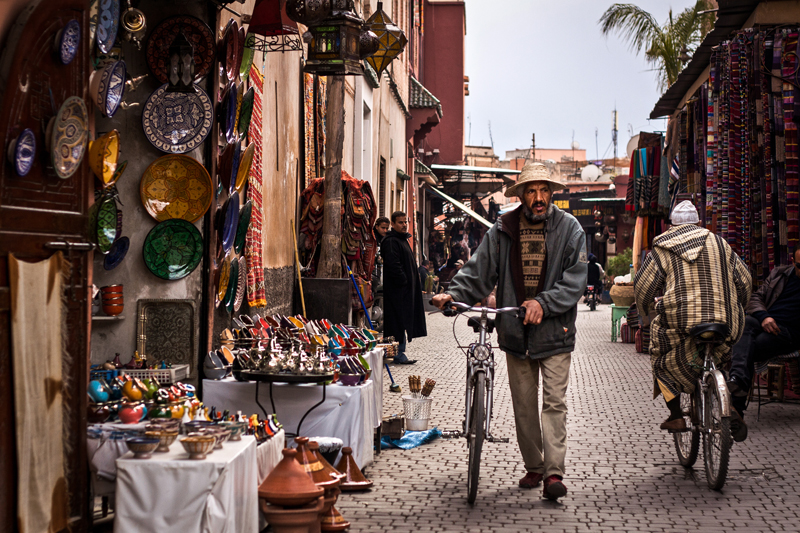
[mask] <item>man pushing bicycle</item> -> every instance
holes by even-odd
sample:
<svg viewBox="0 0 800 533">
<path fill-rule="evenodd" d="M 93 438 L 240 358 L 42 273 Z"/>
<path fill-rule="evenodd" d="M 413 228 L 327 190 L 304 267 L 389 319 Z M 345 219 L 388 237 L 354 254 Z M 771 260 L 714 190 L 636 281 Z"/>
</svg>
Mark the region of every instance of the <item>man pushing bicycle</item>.
<svg viewBox="0 0 800 533">
<path fill-rule="evenodd" d="M 446 293 L 435 296 L 431 302 L 441 309 L 450 301 L 472 304 L 486 298 L 497 285 L 497 307 L 523 306 L 526 310 L 524 321 L 510 315 L 496 315 L 499 347 L 507 354 L 508 373 L 519 445 L 527 473 L 518 483 L 521 488 L 534 488 L 544 480 L 543 495 L 554 500 L 567 494 L 563 481 L 566 451 L 566 396 L 571 358 L 575 343 L 577 304 L 586 287 L 587 271 L 584 230 L 573 216 L 559 209 L 551 202 L 554 191 L 566 188 L 564 184 L 551 178 L 547 167 L 540 163 L 528 163 L 522 170 L 518 182 L 505 192 L 506 197 L 519 196 L 522 206 L 500 217 L 487 233 L 475 254 L 452 280 Z M 543 401 L 540 418 L 538 395 L 540 373 L 542 377 Z"/>
</svg>

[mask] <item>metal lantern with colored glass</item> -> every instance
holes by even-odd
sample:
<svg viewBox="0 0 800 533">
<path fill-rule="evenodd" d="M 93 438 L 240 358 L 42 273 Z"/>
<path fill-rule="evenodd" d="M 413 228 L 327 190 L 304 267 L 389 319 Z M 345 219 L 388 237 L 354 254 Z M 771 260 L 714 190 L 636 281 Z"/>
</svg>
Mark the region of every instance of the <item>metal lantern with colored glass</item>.
<svg viewBox="0 0 800 533">
<path fill-rule="evenodd" d="M 379 76 L 398 55 L 403 52 L 408 41 L 404 33 L 388 16 L 382 9 L 382 2 L 378 2 L 376 10 L 366 23 L 367 27 L 377 35 L 379 45 L 377 51 L 370 56 L 365 59 L 373 68 Z"/>
<path fill-rule="evenodd" d="M 167 92 L 176 92 L 189 93 L 195 91 L 193 82 L 194 76 L 194 52 L 192 44 L 186 38 L 183 31 L 180 31 L 169 47 L 169 60 L 168 83 Z"/>
<path fill-rule="evenodd" d="M 315 25 L 309 27 L 310 40 L 307 60 L 303 72 L 323 75 L 363 75 L 363 67 L 360 62 L 360 44 L 363 21 L 354 11 L 354 4 L 352 0 L 333 0 L 332 5 L 332 15 Z"/>
</svg>

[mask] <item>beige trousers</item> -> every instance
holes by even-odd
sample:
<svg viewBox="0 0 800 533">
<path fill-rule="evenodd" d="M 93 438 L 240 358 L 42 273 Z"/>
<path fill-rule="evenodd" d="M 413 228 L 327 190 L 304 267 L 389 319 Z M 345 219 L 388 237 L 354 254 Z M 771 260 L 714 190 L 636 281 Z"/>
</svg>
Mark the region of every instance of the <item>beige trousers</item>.
<svg viewBox="0 0 800 533">
<path fill-rule="evenodd" d="M 568 384 L 571 359 L 571 353 L 564 353 L 541 359 L 523 359 L 507 354 L 507 366 L 519 446 L 524 460 L 526 471 L 540 473 L 546 478 L 552 475 L 564 476 L 567 441 L 566 422 L 567 414 L 566 393 Z M 542 377 L 543 402 L 540 416 L 538 397 L 540 372 Z"/>
</svg>

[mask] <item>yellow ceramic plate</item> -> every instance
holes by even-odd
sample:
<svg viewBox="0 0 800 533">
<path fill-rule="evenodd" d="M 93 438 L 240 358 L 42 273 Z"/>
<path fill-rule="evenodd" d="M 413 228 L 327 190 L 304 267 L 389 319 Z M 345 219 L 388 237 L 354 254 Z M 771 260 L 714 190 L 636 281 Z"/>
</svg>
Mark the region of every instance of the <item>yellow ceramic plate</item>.
<svg viewBox="0 0 800 533">
<path fill-rule="evenodd" d="M 221 270 L 219 280 L 216 305 L 218 307 L 224 298 L 227 291 L 230 280 L 231 256 L 227 255 L 220 267 Z"/>
<path fill-rule="evenodd" d="M 210 207 L 214 194 L 211 178 L 204 166 L 191 157 L 180 154 L 170 154 L 158 158 L 145 170 L 140 182 L 140 195 L 142 203 L 149 214 L 159 222 L 171 219 L 182 219 L 192 223 L 200 219 Z"/>
<path fill-rule="evenodd" d="M 250 143 L 245 150 L 242 156 L 237 174 L 235 187 L 237 192 L 241 192 L 247 182 L 249 173 L 253 160 L 255 152 L 255 143 Z"/>
<path fill-rule="evenodd" d="M 102 182 L 106 186 L 110 185 L 117 169 L 119 153 L 120 136 L 118 130 L 112 130 L 94 141 L 90 142 L 89 149 L 89 160 L 90 166 L 94 173 Z"/>
</svg>

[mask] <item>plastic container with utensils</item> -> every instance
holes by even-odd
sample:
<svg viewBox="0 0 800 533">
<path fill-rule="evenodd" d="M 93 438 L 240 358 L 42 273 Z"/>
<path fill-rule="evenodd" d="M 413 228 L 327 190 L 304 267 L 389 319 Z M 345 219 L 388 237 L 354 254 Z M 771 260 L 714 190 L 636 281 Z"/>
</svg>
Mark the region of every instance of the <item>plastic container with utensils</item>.
<svg viewBox="0 0 800 533">
<path fill-rule="evenodd" d="M 428 429 L 428 421 L 430 417 L 431 405 L 432 400 L 429 398 L 415 398 L 408 396 L 403 396 L 403 401 L 405 420 L 405 429 L 409 431 L 424 431 Z"/>
</svg>

